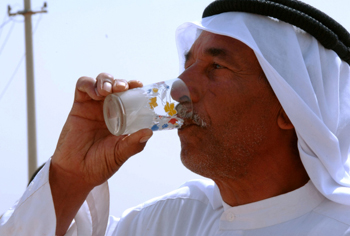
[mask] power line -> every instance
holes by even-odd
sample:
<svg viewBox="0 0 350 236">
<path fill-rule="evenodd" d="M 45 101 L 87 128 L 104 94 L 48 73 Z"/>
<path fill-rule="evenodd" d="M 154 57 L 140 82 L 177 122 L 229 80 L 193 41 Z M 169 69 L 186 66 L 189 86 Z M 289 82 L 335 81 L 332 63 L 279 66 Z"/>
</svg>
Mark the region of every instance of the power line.
<svg viewBox="0 0 350 236">
<path fill-rule="evenodd" d="M 1 91 L 0 97 L 0 101 L 10 85 L 19 69 L 25 57 L 25 54 L 24 54 L 17 65 L 14 72 L 13 73 L 6 85 L 2 92 Z"/>
<path fill-rule="evenodd" d="M 0 35 L 1 37 L 1 33 L 4 26 L 11 21 L 22 23 L 20 22 L 24 22 L 24 20 L 18 21 L 12 18 L 13 19 L 9 18 L 6 22 L 6 17 L 7 19 L 8 15 L 5 15 L 4 18 L 3 22 L 0 26 Z M 15 6 L 21 5 L 19 4 L 15 4 Z"/>
<path fill-rule="evenodd" d="M 4 26 L 9 22 L 7 21 L 6 20 L 6 16 L 7 18 L 6 14 L 3 20 L 3 22 L 0 26 L 0 39 L 1 37 L 2 31 Z"/>
<path fill-rule="evenodd" d="M 1 25 L 0 24 L 0 29 L 2 29 L 5 25 L 11 21 L 11 19 L 8 19 L 6 22 L 5 19 Z M 5 18 L 6 20 L 6 17 Z"/>
<path fill-rule="evenodd" d="M 8 20 L 4 22 L 0 25 L 0 29 L 2 29 L 5 25 L 11 21 L 11 19 L 8 19 Z"/>
<path fill-rule="evenodd" d="M 15 24 L 15 22 L 13 22 L 11 27 L 7 35 L 1 48 L 0 49 L 0 55 L 1 55 L 4 48 L 10 36 Z"/>
<path fill-rule="evenodd" d="M 34 25 L 34 29 L 32 33 L 34 35 L 42 18 L 42 13 L 41 15 L 40 13 L 39 18 L 35 26 Z"/>
<path fill-rule="evenodd" d="M 12 19 L 10 20 L 17 23 L 24 23 L 26 21 L 22 20 L 18 20 Z"/>
<path fill-rule="evenodd" d="M 0 26 L 0 31 L 1 29 L 0 34 L 1 35 L 2 30 L 5 25 L 11 21 L 11 19 L 8 19 L 6 22 L 6 15 L 5 17 L 2 24 Z"/>
<path fill-rule="evenodd" d="M 8 88 L 13 80 L 19 69 L 26 55 L 26 53 L 24 53 L 21 58 L 14 71 L 12 75 L 8 81 L 5 87 L 1 93 L 0 94 L 0 102 L 2 98 L 6 92 Z M 41 14 L 36 24 L 32 33 L 34 35 L 37 29 L 42 17 L 42 15 Z M 0 51 L 1 53 L 1 49 Z"/>
</svg>

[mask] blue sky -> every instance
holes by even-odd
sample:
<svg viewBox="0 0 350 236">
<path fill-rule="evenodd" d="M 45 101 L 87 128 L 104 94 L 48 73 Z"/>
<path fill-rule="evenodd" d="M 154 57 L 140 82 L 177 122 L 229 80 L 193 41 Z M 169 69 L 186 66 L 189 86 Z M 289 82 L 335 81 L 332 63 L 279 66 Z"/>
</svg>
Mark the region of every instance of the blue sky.
<svg viewBox="0 0 350 236">
<path fill-rule="evenodd" d="M 33 15 L 35 80 L 37 128 L 38 163 L 42 164 L 53 154 L 58 137 L 72 104 L 76 79 L 85 75 L 95 77 L 101 72 L 109 72 L 117 78 L 141 80 L 145 84 L 178 77 L 178 59 L 175 43 L 175 30 L 181 23 L 200 19 L 203 9 L 212 1 L 204 0 L 169 0 L 165 1 L 153 0 L 146 1 L 136 0 L 123 1 L 117 0 L 78 0 L 72 1 L 62 0 L 60 1 L 48 1 L 48 14 Z M 24 45 L 24 25 L 22 16 L 15 16 L 0 31 L 0 147 L 0 213 L 9 208 L 22 195 L 27 183 L 26 93 L 25 84 L 25 61 L 21 60 L 25 52 Z M 156 132 L 143 152 L 130 159 L 117 174 L 110 179 L 111 199 L 111 213 L 118 216 L 127 208 L 172 190 L 187 180 L 201 177 L 192 173 L 183 167 L 179 158 L 180 144 L 175 130 L 174 131 Z M 306 2 L 327 13 L 350 31 L 350 19 L 348 15 L 350 0 L 307 0 Z M 0 1 L 0 24 L 9 20 L 7 16 L 7 5 L 11 6 L 13 12 L 23 10 L 23 1 L 15 0 Z M 43 5 L 43 1 L 31 0 L 32 10 L 38 10 Z"/>
</svg>

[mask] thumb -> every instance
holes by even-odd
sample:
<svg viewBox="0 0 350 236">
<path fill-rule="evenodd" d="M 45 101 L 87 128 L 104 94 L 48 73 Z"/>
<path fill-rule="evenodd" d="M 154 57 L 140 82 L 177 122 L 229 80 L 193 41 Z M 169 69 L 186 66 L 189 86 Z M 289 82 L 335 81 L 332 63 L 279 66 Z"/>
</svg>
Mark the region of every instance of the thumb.
<svg viewBox="0 0 350 236">
<path fill-rule="evenodd" d="M 114 155 L 116 163 L 120 166 L 132 156 L 142 151 L 144 148 L 148 140 L 152 137 L 153 133 L 152 130 L 148 129 L 143 129 L 136 132 L 125 137 L 121 140 L 119 141 L 117 146 L 115 150 L 115 155 Z"/>
</svg>

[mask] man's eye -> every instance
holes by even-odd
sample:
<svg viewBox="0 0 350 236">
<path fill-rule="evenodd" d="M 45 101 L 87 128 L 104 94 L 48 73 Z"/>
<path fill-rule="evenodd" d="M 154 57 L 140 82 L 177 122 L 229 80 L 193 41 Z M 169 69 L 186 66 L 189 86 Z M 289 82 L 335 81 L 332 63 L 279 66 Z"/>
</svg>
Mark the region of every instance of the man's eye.
<svg viewBox="0 0 350 236">
<path fill-rule="evenodd" d="M 220 69 L 224 68 L 224 67 L 218 64 L 214 63 L 213 66 L 215 69 Z"/>
</svg>

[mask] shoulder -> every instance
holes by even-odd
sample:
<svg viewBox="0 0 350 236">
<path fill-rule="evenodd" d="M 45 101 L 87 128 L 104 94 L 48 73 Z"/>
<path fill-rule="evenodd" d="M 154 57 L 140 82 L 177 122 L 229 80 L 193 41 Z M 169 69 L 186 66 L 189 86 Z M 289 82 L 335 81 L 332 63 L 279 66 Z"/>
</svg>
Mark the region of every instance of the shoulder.
<svg viewBox="0 0 350 236">
<path fill-rule="evenodd" d="M 188 181 L 183 184 L 177 189 L 158 197 L 149 200 L 132 208 L 127 210 L 125 213 L 131 211 L 143 211 L 148 208 L 161 207 L 172 205 L 195 204 L 193 203 L 208 205 L 213 202 L 213 196 L 220 195 L 218 191 L 216 190 L 217 188 L 212 180 L 200 179 L 196 179 L 194 180 Z"/>
<path fill-rule="evenodd" d="M 319 214 L 343 224 L 350 226 L 350 206 L 344 205 L 325 199 L 320 205 L 313 210 L 315 213 Z"/>
<path fill-rule="evenodd" d="M 151 199 L 140 205 L 139 206 L 144 208 L 158 203 L 163 202 L 174 200 L 189 200 L 198 201 L 208 205 L 209 199 L 215 190 L 215 185 L 212 180 L 196 179 L 188 181 L 183 184 L 177 189 L 161 196 Z"/>
<path fill-rule="evenodd" d="M 154 198 L 139 205 L 125 211 L 118 222 L 118 226 L 114 232 L 122 232 L 121 235 L 193 235 L 188 232 L 197 232 L 200 227 L 203 227 L 204 223 L 207 225 L 213 225 L 222 213 L 220 208 L 213 208 L 211 204 L 218 191 L 216 186 L 212 180 L 193 180 L 185 183 L 175 190 L 159 197 Z M 143 233 L 148 232 L 148 234 Z"/>
</svg>

